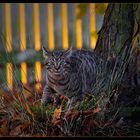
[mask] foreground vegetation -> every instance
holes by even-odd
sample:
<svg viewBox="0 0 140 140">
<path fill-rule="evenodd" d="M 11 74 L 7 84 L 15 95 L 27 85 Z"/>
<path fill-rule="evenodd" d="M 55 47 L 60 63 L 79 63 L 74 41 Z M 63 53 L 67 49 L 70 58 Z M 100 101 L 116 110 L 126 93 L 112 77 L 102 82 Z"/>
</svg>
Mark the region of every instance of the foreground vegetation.
<svg viewBox="0 0 140 140">
<path fill-rule="evenodd" d="M 37 92 L 29 87 L 25 86 L 19 89 L 14 89 L 14 91 L 8 91 L 0 90 L 0 131 L 0 136 L 18 136 L 22 137 L 27 136 L 36 136 L 34 137 L 43 136 L 136 136 L 140 135 L 140 122 L 134 122 L 129 119 L 124 119 L 132 115 L 132 108 L 128 109 L 129 108 L 123 108 L 123 111 L 120 106 L 119 108 L 115 108 L 107 98 L 103 102 L 103 99 L 97 99 L 93 96 L 86 96 L 85 100 L 78 105 L 74 104 L 70 106 L 67 105 L 67 99 L 62 96 L 60 97 L 61 101 L 60 105 L 54 107 L 51 103 L 46 106 L 41 105 L 40 100 L 41 95 L 41 91 Z"/>
</svg>

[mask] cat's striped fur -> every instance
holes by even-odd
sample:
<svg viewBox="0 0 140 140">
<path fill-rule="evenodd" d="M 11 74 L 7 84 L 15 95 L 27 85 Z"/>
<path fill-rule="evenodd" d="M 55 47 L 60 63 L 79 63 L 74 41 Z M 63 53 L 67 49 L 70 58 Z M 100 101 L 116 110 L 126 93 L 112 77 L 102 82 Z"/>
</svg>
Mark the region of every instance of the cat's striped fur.
<svg viewBox="0 0 140 140">
<path fill-rule="evenodd" d="M 102 75 L 102 68 L 103 70 L 102 63 L 103 63 L 101 59 L 94 54 L 94 52 L 85 50 L 74 50 L 70 49 L 66 50 L 54 51 L 50 52 L 43 48 L 43 54 L 45 58 L 46 74 L 46 85 L 44 89 L 41 101 L 45 104 L 47 103 L 49 96 L 58 95 L 64 95 L 71 99 L 72 97 L 77 98 L 81 98 L 81 95 L 88 93 L 92 93 L 94 89 L 97 84 L 99 85 L 98 81 L 101 79 Z"/>
</svg>

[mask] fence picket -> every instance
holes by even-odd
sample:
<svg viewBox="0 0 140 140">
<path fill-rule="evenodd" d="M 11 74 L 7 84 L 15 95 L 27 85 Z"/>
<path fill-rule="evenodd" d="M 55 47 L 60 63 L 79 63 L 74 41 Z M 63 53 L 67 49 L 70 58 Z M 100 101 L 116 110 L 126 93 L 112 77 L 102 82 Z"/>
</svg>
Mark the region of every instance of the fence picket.
<svg viewBox="0 0 140 140">
<path fill-rule="evenodd" d="M 53 50 L 54 48 L 54 22 L 53 17 L 54 19 L 53 10 L 53 4 L 51 3 L 49 3 L 47 9 L 48 22 L 47 20 L 48 25 L 47 23 L 48 27 L 47 25 L 48 31 L 48 46 L 49 50 Z"/>
<path fill-rule="evenodd" d="M 12 33 L 11 28 L 11 7 L 10 3 L 5 3 L 4 11 L 5 15 L 5 19 L 4 17 L 5 21 L 5 41 L 6 49 L 7 53 L 10 53 L 12 50 L 12 38 L 11 31 Z M 9 63 L 7 63 L 6 66 L 6 76 L 7 84 L 8 88 L 12 90 L 13 88 L 13 64 Z"/>
<path fill-rule="evenodd" d="M 35 3 L 34 5 L 33 3 L 33 25 L 34 39 L 34 48 L 37 52 L 38 51 L 41 49 L 40 44 L 40 27 L 39 12 L 39 4 Z M 35 87 L 38 91 L 41 87 L 41 63 L 37 61 L 35 63 L 35 81 L 37 82 L 35 86 Z"/>
<path fill-rule="evenodd" d="M 95 4 L 91 3 L 89 5 L 89 28 L 90 32 L 89 30 L 90 36 L 90 48 L 94 49 L 95 48 L 96 40 L 96 17 L 95 8 Z"/>
<path fill-rule="evenodd" d="M 26 31 L 25 20 L 25 5 L 22 3 L 20 3 L 19 6 L 19 32 L 20 44 L 20 48 L 21 52 L 25 52 L 26 50 L 26 34 L 25 29 Z M 21 65 L 21 81 L 23 84 L 27 84 L 27 64 L 24 62 L 22 62 Z"/>
<path fill-rule="evenodd" d="M 62 4 L 61 5 L 61 10 L 62 24 L 61 28 L 62 30 L 62 45 L 63 49 L 68 49 L 68 27 L 67 14 L 67 5 L 68 4 L 64 3 Z"/>
<path fill-rule="evenodd" d="M 75 26 L 76 40 L 76 47 L 77 49 L 81 49 L 82 47 L 82 19 L 80 18 L 78 18 L 79 12 L 80 14 L 80 10 L 77 3 L 75 6 Z"/>
<path fill-rule="evenodd" d="M 55 34 L 54 32 L 56 28 L 54 23 L 55 13 L 54 4 L 52 3 L 47 3 L 46 5 L 47 11 L 45 19 L 47 24 L 46 26 L 47 30 L 47 48 L 50 50 L 54 50 L 57 45 L 56 43 L 55 45 Z M 60 17 L 58 17 L 61 21 L 61 30 L 62 48 L 64 49 L 68 49 L 69 45 L 69 40 L 71 40 L 70 36 L 72 32 L 68 31 L 71 25 L 70 24 L 68 29 L 68 18 L 69 20 L 68 14 L 69 10 L 70 10 L 67 3 L 63 3 L 61 4 L 60 5 Z M 4 6 L 4 18 L 5 40 L 5 44 L 6 54 L 7 52 L 10 56 L 10 53 L 14 51 L 12 44 L 12 37 L 11 8 L 12 5 L 9 3 L 5 3 Z M 18 17 L 19 29 L 20 51 L 24 53 L 28 47 L 27 44 L 28 40 L 26 40 L 26 16 L 25 5 L 24 3 L 20 3 L 19 5 L 18 3 L 18 10 L 19 12 Z M 41 50 L 41 40 L 40 36 L 41 32 L 40 27 L 40 15 L 39 8 L 40 4 L 38 3 L 33 3 L 32 5 L 33 13 L 32 17 L 33 21 L 33 40 L 34 48 L 37 53 Z M 82 17 L 78 17 L 81 11 L 79 3 L 76 4 L 72 4 L 74 9 L 74 20 L 75 38 L 74 43 L 76 43 L 76 47 L 77 49 L 81 49 L 84 42 L 83 41 L 82 37 L 84 34 L 84 28 L 82 33 L 82 26 L 85 26 L 82 22 Z M 94 3 L 90 3 L 89 5 L 88 3 L 89 17 L 89 31 L 88 29 L 89 35 L 89 44 L 91 49 L 94 49 L 97 40 L 96 29 L 96 10 L 95 5 Z M 34 77 L 36 82 L 37 82 L 35 86 L 37 88 L 35 89 L 40 89 L 42 80 L 42 69 L 40 60 L 36 59 L 34 63 L 34 67 L 35 73 Z M 13 73 L 14 70 L 13 67 L 15 65 L 8 61 L 6 64 L 6 78 L 7 84 L 10 89 L 13 89 L 14 84 L 13 79 L 14 74 Z M 23 61 L 20 65 L 21 78 L 21 82 L 24 84 L 28 84 L 27 62 Z M 71 9 L 71 4 L 70 7 Z"/>
</svg>

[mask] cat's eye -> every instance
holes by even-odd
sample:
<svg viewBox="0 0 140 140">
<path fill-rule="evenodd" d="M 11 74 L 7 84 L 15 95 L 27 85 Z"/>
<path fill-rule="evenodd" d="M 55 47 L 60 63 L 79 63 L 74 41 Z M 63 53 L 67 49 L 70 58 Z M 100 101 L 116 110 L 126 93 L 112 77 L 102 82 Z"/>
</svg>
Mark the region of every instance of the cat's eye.
<svg viewBox="0 0 140 140">
<path fill-rule="evenodd" d="M 50 59 L 53 61 L 55 61 L 55 58 Z"/>
<path fill-rule="evenodd" d="M 67 65 L 66 61 L 65 63 L 64 61 L 63 65 Z"/>
<path fill-rule="evenodd" d="M 44 64 L 45 66 L 49 66 L 51 64 L 49 62 L 45 62 Z"/>
<path fill-rule="evenodd" d="M 47 62 L 47 66 L 50 66 L 52 64 L 48 63 Z"/>
</svg>

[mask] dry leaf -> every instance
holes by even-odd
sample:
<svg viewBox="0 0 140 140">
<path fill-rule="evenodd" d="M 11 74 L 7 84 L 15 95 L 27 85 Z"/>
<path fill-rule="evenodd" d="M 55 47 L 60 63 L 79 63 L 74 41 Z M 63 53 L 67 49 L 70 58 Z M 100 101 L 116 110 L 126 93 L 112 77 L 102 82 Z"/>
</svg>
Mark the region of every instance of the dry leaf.
<svg viewBox="0 0 140 140">
<path fill-rule="evenodd" d="M 4 119 L 0 121 L 0 136 L 4 136 L 8 135 L 8 126 L 7 128 L 8 120 L 6 119 Z"/>
<path fill-rule="evenodd" d="M 8 131 L 7 127 L 3 126 L 5 127 L 0 128 L 0 136 L 7 136 L 8 132 Z"/>
<path fill-rule="evenodd" d="M 99 112 L 101 109 L 98 104 L 95 109 L 91 109 L 84 111 L 83 112 L 84 115 L 93 115 Z"/>
<path fill-rule="evenodd" d="M 84 116 L 92 116 L 100 111 L 101 109 L 98 104 L 95 109 L 90 109 L 83 111 L 70 111 L 65 114 L 65 117 L 70 118 L 76 119 L 77 118 L 81 115 Z"/>
<path fill-rule="evenodd" d="M 100 111 L 102 109 L 98 106 L 100 105 L 98 103 L 96 107 L 93 112 L 94 113 L 96 113 Z"/>
<path fill-rule="evenodd" d="M 52 117 L 52 123 L 54 124 L 58 123 L 58 119 L 59 121 L 61 116 L 62 111 L 62 107 L 61 105 L 59 109 L 55 108 L 57 109 L 55 109 L 53 114 Z"/>
<path fill-rule="evenodd" d="M 68 111 L 70 112 L 66 112 L 65 117 L 68 119 L 66 120 L 77 119 L 81 113 L 80 111 Z"/>
<path fill-rule="evenodd" d="M 19 125 L 17 126 L 10 131 L 10 136 L 17 136 L 22 133 L 22 125 Z"/>
</svg>

